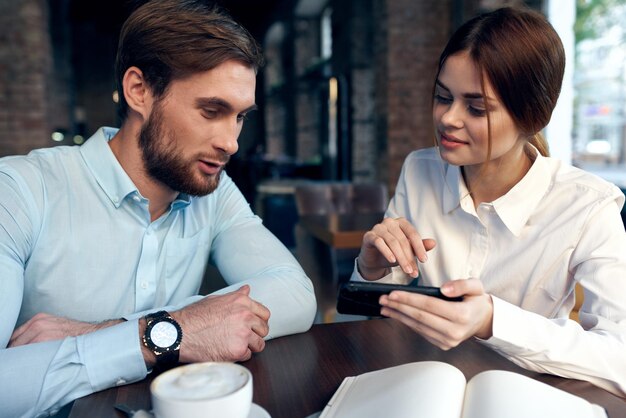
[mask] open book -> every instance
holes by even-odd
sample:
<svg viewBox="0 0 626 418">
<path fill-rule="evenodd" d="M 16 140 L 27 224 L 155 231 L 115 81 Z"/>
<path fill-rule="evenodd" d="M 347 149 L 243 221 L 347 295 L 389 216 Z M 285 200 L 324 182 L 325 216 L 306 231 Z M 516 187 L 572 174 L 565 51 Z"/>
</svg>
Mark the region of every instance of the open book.
<svg viewBox="0 0 626 418">
<path fill-rule="evenodd" d="M 578 418 L 607 418 L 607 413 L 603 408 L 579 397 L 517 373 L 495 370 L 480 373 L 467 382 L 462 372 L 455 367 L 446 363 L 433 361 L 411 363 L 345 378 L 340 386 L 321 414 L 319 418 L 416 418 L 420 417 L 437 418 L 553 418 L 557 417 Z"/>
</svg>

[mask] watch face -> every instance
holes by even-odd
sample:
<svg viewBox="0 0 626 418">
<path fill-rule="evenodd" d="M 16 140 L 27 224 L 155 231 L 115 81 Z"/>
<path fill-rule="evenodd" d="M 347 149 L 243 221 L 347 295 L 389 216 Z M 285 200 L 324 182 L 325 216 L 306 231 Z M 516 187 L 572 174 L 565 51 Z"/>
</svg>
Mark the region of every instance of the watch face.
<svg viewBox="0 0 626 418">
<path fill-rule="evenodd" d="M 155 345 L 159 347 L 166 348 L 170 347 L 176 342 L 178 337 L 178 333 L 176 327 L 172 323 L 165 321 L 160 321 L 153 326 L 150 332 L 150 338 Z"/>
</svg>

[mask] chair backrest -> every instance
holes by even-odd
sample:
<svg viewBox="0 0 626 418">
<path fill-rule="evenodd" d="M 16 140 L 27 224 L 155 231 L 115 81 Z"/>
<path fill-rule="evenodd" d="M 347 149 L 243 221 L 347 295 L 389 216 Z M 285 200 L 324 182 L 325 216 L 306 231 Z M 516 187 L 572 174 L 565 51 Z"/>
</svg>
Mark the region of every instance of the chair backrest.
<svg viewBox="0 0 626 418">
<path fill-rule="evenodd" d="M 388 202 L 388 194 L 386 185 L 382 183 L 323 183 L 321 184 L 300 185 L 295 188 L 295 197 L 297 209 L 299 215 L 309 215 L 333 213 L 360 213 L 383 212 L 386 210 Z"/>
<path fill-rule="evenodd" d="M 353 207 L 352 212 L 360 213 L 383 212 L 387 209 L 388 203 L 388 191 L 386 185 L 383 183 L 357 183 L 352 186 L 353 191 L 352 202 Z"/>
<path fill-rule="evenodd" d="M 575 288 L 575 304 L 569 316 L 571 320 L 572 319 L 579 322 L 579 311 L 583 303 L 584 299 L 584 291 L 582 287 L 579 283 L 576 283 Z"/>
<path fill-rule="evenodd" d="M 301 185 L 296 187 L 295 192 L 295 198 L 298 215 L 314 215 L 332 213 L 335 209 L 332 197 L 332 192 L 331 188 L 324 184 L 325 185 Z"/>
</svg>

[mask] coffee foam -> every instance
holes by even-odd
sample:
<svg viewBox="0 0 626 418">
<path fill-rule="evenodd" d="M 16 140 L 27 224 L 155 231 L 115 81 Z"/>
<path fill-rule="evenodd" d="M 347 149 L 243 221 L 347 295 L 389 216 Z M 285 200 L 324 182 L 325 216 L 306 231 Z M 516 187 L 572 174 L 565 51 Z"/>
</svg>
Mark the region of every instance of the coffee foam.
<svg viewBox="0 0 626 418">
<path fill-rule="evenodd" d="M 248 375 L 244 372 L 227 364 L 197 364 L 196 367 L 181 367 L 179 373 L 172 373 L 173 370 L 161 376 L 158 383 L 154 389 L 157 396 L 180 400 L 205 400 L 219 398 L 234 392 L 243 387 L 246 383 L 248 379 Z"/>
</svg>

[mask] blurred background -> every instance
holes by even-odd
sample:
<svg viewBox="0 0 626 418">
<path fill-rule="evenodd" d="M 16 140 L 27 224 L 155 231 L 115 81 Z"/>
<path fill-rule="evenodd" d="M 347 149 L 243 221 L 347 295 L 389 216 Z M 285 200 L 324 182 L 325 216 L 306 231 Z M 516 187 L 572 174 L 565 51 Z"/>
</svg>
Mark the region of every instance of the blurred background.
<svg viewBox="0 0 626 418">
<path fill-rule="evenodd" d="M 227 169 L 256 212 L 290 249 L 296 247 L 294 229 L 298 216 L 294 193 L 298 185 L 313 183 L 374 183 L 382 185 L 392 194 L 404 159 L 411 150 L 432 145 L 431 90 L 438 56 L 450 35 L 460 24 L 479 13 L 507 5 L 525 4 L 545 14 L 562 37 L 568 58 L 565 80 L 558 107 L 545 133 L 554 156 L 598 174 L 624 188 L 626 184 L 626 0 L 540 0 L 524 1 L 478 0 L 220 0 L 221 4 L 254 35 L 264 50 L 268 64 L 258 74 L 257 101 L 259 108 L 247 121 L 240 139 L 240 149 Z M 0 0 L 0 156 L 26 153 L 35 148 L 63 145 L 78 146 L 101 126 L 118 126 L 113 67 L 119 28 L 131 10 L 143 1 L 111 0 Z"/>
<path fill-rule="evenodd" d="M 459 0 L 220 0 L 224 7 L 254 35 L 265 51 L 268 65 L 259 73 L 257 99 L 259 109 L 246 124 L 240 140 L 240 150 L 229 171 L 254 206 L 259 184 L 267 179 L 308 179 L 386 182 L 392 192 L 403 160 L 412 149 L 433 145 L 430 109 L 432 80 L 437 58 L 452 30 L 477 13 L 509 4 L 526 4 L 545 13 L 559 31 L 568 51 L 568 72 L 559 106 L 565 110 L 554 115 L 555 130 L 546 132 L 554 156 L 600 172 L 606 171 L 613 181 L 626 185 L 626 173 L 622 174 L 626 153 L 625 105 L 626 101 L 626 0 L 535 0 L 531 1 Z M 119 29 L 130 10 L 142 1 L 114 0 L 0 0 L 0 156 L 26 153 L 33 148 L 83 143 L 99 126 L 117 126 L 113 66 Z"/>
</svg>

